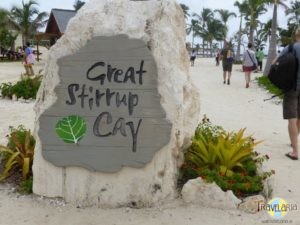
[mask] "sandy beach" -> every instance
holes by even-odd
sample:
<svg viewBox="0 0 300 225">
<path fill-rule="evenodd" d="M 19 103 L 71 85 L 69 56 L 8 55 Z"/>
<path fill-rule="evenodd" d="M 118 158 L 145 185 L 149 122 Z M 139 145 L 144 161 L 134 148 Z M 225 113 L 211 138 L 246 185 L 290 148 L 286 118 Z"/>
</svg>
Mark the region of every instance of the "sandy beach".
<svg viewBox="0 0 300 225">
<path fill-rule="evenodd" d="M 287 122 L 282 119 L 282 107 L 278 100 L 266 101 L 263 100 L 271 96 L 253 81 L 249 89 L 245 88 L 244 74 L 240 70 L 242 66 L 234 66 L 230 85 L 223 84 L 222 71 L 221 66 L 216 67 L 213 58 L 198 58 L 190 71 L 193 82 L 199 89 L 201 101 L 201 117 L 205 114 L 214 124 L 223 126 L 227 130 L 238 130 L 245 127 L 248 134 L 253 134 L 256 139 L 264 141 L 255 149 L 259 152 L 270 156 L 267 167 L 275 170 L 275 184 L 273 197 L 283 197 L 288 203 L 297 204 L 300 208 L 299 177 L 300 165 L 299 161 L 292 161 L 283 155 L 290 151 L 289 140 L 287 130 Z M 46 199 L 36 195 L 24 196 L 19 194 L 7 184 L 0 184 L 0 225 L 78 225 L 180 225 L 197 225 L 201 224 L 212 225 L 220 224 L 227 225 L 243 224 L 247 225 L 262 224 L 264 220 L 272 219 L 264 210 L 256 214 L 249 214 L 236 210 L 223 210 L 193 205 L 186 205 L 180 198 L 170 202 L 163 203 L 152 208 L 138 209 L 127 208 L 109 209 L 102 209 L 94 207 L 84 208 L 65 203 L 59 199 Z M 29 129 L 33 130 L 35 114 L 33 110 L 34 102 L 29 103 L 0 99 L 0 143 L 5 144 L 5 137 L 8 133 L 8 127 L 22 124 Z M 24 70 L 21 62 L 16 63 L 0 63 L 0 82 L 13 82 L 19 79 L 20 75 Z M 300 225 L 299 211 L 289 212 L 283 219 L 290 221 L 295 225 Z M 36 69 L 42 68 L 44 61 L 36 65 Z M 253 74 L 252 81 L 255 76 L 262 74 Z"/>
</svg>

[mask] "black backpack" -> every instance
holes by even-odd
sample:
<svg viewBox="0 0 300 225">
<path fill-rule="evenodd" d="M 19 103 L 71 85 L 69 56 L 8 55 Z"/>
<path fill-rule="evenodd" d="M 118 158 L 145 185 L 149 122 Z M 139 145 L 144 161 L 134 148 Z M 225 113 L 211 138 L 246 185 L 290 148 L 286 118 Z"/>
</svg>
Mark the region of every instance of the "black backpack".
<svg viewBox="0 0 300 225">
<path fill-rule="evenodd" d="M 293 49 L 293 45 L 291 43 L 288 48 L 288 52 L 279 57 L 278 58 L 274 64 L 272 65 L 268 75 L 269 80 L 277 87 L 283 91 L 284 93 L 288 91 L 294 89 L 292 88 L 296 89 L 297 82 L 298 62 L 298 61 Z"/>
</svg>

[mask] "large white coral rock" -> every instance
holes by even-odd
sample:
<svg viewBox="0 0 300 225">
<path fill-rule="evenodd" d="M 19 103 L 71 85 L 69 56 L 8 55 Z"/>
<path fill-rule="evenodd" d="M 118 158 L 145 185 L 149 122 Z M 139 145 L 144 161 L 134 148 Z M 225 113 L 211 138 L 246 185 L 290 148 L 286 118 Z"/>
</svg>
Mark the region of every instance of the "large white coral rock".
<svg viewBox="0 0 300 225">
<path fill-rule="evenodd" d="M 191 179 L 183 186 L 182 193 L 183 202 L 196 204 L 209 207 L 224 209 L 236 209 L 241 200 L 236 197 L 231 190 L 224 192 L 219 186 L 214 183 L 207 183 L 200 178 Z"/>
<path fill-rule="evenodd" d="M 190 80 L 188 72 L 189 68 L 188 56 L 185 46 L 185 23 L 182 10 L 175 0 L 158 0 L 140 1 L 118 0 L 90 0 L 71 20 L 63 37 L 51 48 L 45 70 L 44 78 L 38 94 L 35 110 L 37 114 L 35 132 L 37 140 L 33 169 L 34 177 L 33 191 L 37 194 L 50 197 L 62 197 L 69 202 L 79 203 L 83 205 L 94 205 L 114 207 L 131 204 L 135 206 L 148 206 L 165 199 L 173 199 L 176 194 L 176 182 L 178 171 L 178 167 L 181 163 L 182 151 L 189 143 L 199 120 L 199 96 Z M 158 91 L 161 97 L 160 102 L 172 127 L 169 143 L 157 152 L 150 163 L 142 168 L 123 167 L 120 171 L 114 173 L 92 172 L 80 167 L 57 167 L 45 160 L 42 155 L 42 145 L 41 140 L 38 136 L 40 124 L 39 117 L 58 100 L 54 90 L 60 82 L 58 59 L 73 54 L 86 45 L 88 41 L 95 37 L 102 36 L 111 37 L 109 36 L 126 35 L 130 38 L 142 40 L 150 49 L 156 63 L 157 69 Z"/>
</svg>

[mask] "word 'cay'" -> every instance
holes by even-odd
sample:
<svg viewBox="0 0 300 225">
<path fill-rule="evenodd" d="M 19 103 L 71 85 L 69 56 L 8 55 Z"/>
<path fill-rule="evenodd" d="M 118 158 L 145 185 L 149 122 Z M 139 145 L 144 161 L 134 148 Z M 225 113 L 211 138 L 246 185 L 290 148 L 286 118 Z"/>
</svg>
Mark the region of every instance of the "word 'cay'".
<svg viewBox="0 0 300 225">
<path fill-rule="evenodd" d="M 73 83 L 68 85 L 67 89 L 68 91 L 68 99 L 64 102 L 70 106 L 79 103 L 81 108 L 84 109 L 88 106 L 91 111 L 95 107 L 99 108 L 106 107 L 115 107 L 111 110 L 115 110 L 122 106 L 126 106 L 128 109 L 128 115 L 132 116 L 135 107 L 138 106 L 139 100 L 139 96 L 131 91 L 127 93 L 117 91 L 113 91 L 109 88 L 102 87 L 96 88 L 82 84 Z M 90 67 L 86 73 L 86 78 L 91 81 L 100 81 L 100 85 L 104 85 L 106 83 L 116 83 L 125 85 L 130 82 L 131 84 L 143 85 L 143 76 L 147 71 L 144 70 L 144 62 L 142 59 L 139 69 L 135 69 L 134 67 L 130 66 L 126 71 L 121 69 L 116 68 L 104 62 L 96 62 Z M 116 119 L 113 118 L 110 112 L 105 111 L 100 113 L 95 120 L 93 127 L 93 134 L 97 137 L 103 138 L 120 134 L 125 137 L 127 137 L 128 130 L 130 131 L 132 140 L 132 151 L 136 153 L 137 147 L 137 139 L 139 130 L 142 123 L 142 119 L 138 120 L 137 124 L 132 121 L 125 120 L 126 116 L 122 116 Z M 111 126 L 110 132 L 104 131 L 101 126 Z M 98 75 L 99 69 L 106 68 L 106 72 Z"/>
</svg>

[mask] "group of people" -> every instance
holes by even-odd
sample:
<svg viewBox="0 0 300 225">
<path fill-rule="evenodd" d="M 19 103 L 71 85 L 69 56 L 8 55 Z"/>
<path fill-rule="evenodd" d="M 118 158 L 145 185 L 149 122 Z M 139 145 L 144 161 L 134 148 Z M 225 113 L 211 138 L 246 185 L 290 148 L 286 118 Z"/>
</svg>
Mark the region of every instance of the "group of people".
<svg viewBox="0 0 300 225">
<path fill-rule="evenodd" d="M 298 137 L 300 133 L 300 66 L 298 66 L 297 77 L 297 83 L 295 88 L 284 93 L 283 102 L 283 118 L 288 120 L 288 131 L 290 139 L 292 150 L 284 155 L 293 160 L 298 160 Z M 262 61 L 264 57 L 263 50 L 261 47 L 256 53 L 252 50 L 253 45 L 249 43 L 243 55 L 243 71 L 245 75 L 246 88 L 250 88 L 251 74 L 253 71 L 262 70 Z M 229 85 L 230 85 L 231 74 L 232 70 L 232 66 L 234 59 L 234 54 L 232 49 L 226 42 L 222 51 L 217 53 L 216 58 L 216 65 L 218 66 L 220 61 L 222 61 L 223 73 L 223 83 Z M 300 65 L 300 28 L 298 28 L 295 33 L 295 42 L 293 45 L 293 51 L 298 61 L 298 65 Z M 284 55 L 288 52 L 289 46 L 286 46 L 277 56 L 277 58 Z M 192 67 L 194 65 L 195 57 L 194 50 L 190 58 Z M 276 59 L 272 62 L 275 63 Z"/>
<path fill-rule="evenodd" d="M 262 63 L 264 56 L 263 49 L 261 48 L 254 52 L 252 49 L 253 46 L 252 43 L 249 43 L 243 55 L 242 69 L 245 74 L 245 87 L 248 88 L 250 87 L 251 77 L 251 73 L 253 72 L 262 71 Z M 234 53 L 233 49 L 229 46 L 227 42 L 225 42 L 224 47 L 221 51 L 217 53 L 216 58 L 216 63 L 217 67 L 219 65 L 219 61 L 222 61 L 223 73 L 223 83 L 226 84 L 230 85 L 230 80 L 232 71 L 232 67 L 234 60 Z"/>
<path fill-rule="evenodd" d="M 244 52 L 243 57 L 243 71 L 245 74 L 246 88 L 250 87 L 251 76 L 251 72 L 255 72 L 262 71 L 262 63 L 264 56 L 263 48 L 257 49 L 256 53 L 252 49 L 253 45 L 249 42 L 247 50 Z M 216 60 L 216 66 L 219 66 L 220 62 L 221 61 L 222 61 L 223 73 L 223 83 L 226 84 L 230 85 L 231 74 L 232 72 L 232 67 L 234 60 L 234 53 L 233 49 L 229 46 L 227 42 L 225 42 L 224 47 L 221 51 L 221 52 L 218 51 L 215 58 Z M 194 66 L 194 63 L 197 55 L 195 50 L 192 50 L 190 57 L 191 66 Z"/>
</svg>

